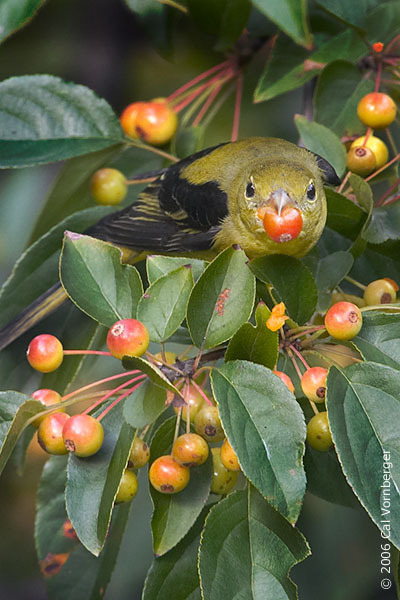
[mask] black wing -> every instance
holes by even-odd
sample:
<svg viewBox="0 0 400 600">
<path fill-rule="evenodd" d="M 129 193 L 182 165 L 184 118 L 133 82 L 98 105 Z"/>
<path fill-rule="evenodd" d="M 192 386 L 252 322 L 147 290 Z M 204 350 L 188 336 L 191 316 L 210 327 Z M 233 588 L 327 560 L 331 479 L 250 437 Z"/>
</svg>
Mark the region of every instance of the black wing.
<svg viewBox="0 0 400 600">
<path fill-rule="evenodd" d="M 199 152 L 172 165 L 161 174 L 159 178 L 148 186 L 139 196 L 137 201 L 122 211 L 109 215 L 87 231 L 88 234 L 106 241 L 135 250 L 147 250 L 151 252 L 167 252 L 176 253 L 207 250 L 211 247 L 222 221 L 227 214 L 227 194 L 219 188 L 217 181 L 212 181 L 198 185 L 190 182 L 181 175 L 185 167 L 214 150 L 217 146 Z"/>
</svg>

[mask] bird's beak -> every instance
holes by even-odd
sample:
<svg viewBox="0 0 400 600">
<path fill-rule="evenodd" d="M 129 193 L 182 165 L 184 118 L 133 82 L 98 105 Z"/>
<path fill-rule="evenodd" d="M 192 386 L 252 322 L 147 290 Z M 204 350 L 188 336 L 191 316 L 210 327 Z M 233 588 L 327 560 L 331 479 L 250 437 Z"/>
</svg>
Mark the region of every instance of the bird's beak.
<svg viewBox="0 0 400 600">
<path fill-rule="evenodd" d="M 279 243 L 292 241 L 302 232 L 303 220 L 301 212 L 285 191 L 281 187 L 271 193 L 266 202 L 256 210 L 256 214 L 259 219 L 262 220 L 265 233 L 274 241 Z"/>
<path fill-rule="evenodd" d="M 263 219 L 266 211 L 273 209 L 280 218 L 282 211 L 284 207 L 292 203 L 290 198 L 286 191 L 280 188 L 271 193 L 264 204 L 258 208 L 257 213 L 258 218 Z"/>
</svg>

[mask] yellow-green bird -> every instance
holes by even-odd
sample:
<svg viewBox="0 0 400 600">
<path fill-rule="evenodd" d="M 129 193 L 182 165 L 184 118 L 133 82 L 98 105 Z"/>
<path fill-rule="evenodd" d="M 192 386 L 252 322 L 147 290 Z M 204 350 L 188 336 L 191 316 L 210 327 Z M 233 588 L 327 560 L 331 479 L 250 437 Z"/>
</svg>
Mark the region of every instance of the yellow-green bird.
<svg viewBox="0 0 400 600">
<path fill-rule="evenodd" d="M 130 252 L 129 262 L 136 262 L 151 253 L 211 257 L 230 245 L 239 244 L 250 258 L 271 254 L 286 254 L 301 258 L 316 244 L 324 228 L 327 210 L 323 182 L 338 185 L 340 181 L 332 166 L 324 159 L 307 150 L 281 139 L 254 137 L 235 142 L 226 143 L 203 150 L 168 167 L 140 194 L 136 202 L 124 209 L 105 217 L 87 231 L 89 235 L 109 242 Z M 6 346 L 63 302 L 67 296 L 58 283 L 28 307 L 0 332 L 0 350 Z M 286 220 L 288 214 L 296 216 L 294 229 Z M 272 218 L 272 228 L 265 225 L 265 212 Z"/>
</svg>

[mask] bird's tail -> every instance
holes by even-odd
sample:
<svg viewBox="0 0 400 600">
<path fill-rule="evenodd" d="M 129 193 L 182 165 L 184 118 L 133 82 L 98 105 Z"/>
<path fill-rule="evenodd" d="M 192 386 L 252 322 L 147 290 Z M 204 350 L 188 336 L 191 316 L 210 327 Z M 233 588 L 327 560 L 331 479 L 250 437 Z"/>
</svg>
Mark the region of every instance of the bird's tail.
<svg viewBox="0 0 400 600">
<path fill-rule="evenodd" d="M 67 296 L 59 282 L 50 288 L 40 296 L 32 303 L 28 306 L 3 328 L 0 331 L 0 350 L 3 349 L 45 317 L 49 315 L 67 299 Z"/>
</svg>

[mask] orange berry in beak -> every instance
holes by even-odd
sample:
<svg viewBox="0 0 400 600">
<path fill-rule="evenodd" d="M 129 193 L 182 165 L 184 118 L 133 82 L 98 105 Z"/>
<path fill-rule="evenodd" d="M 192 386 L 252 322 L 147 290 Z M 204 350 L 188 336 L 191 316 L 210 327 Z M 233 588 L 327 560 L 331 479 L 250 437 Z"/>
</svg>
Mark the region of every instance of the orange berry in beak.
<svg viewBox="0 0 400 600">
<path fill-rule="evenodd" d="M 298 237 L 302 229 L 303 221 L 300 211 L 294 205 L 285 205 L 279 214 L 273 207 L 266 207 L 263 217 L 263 226 L 268 236 L 274 241 L 280 243 L 290 241 Z"/>
</svg>

